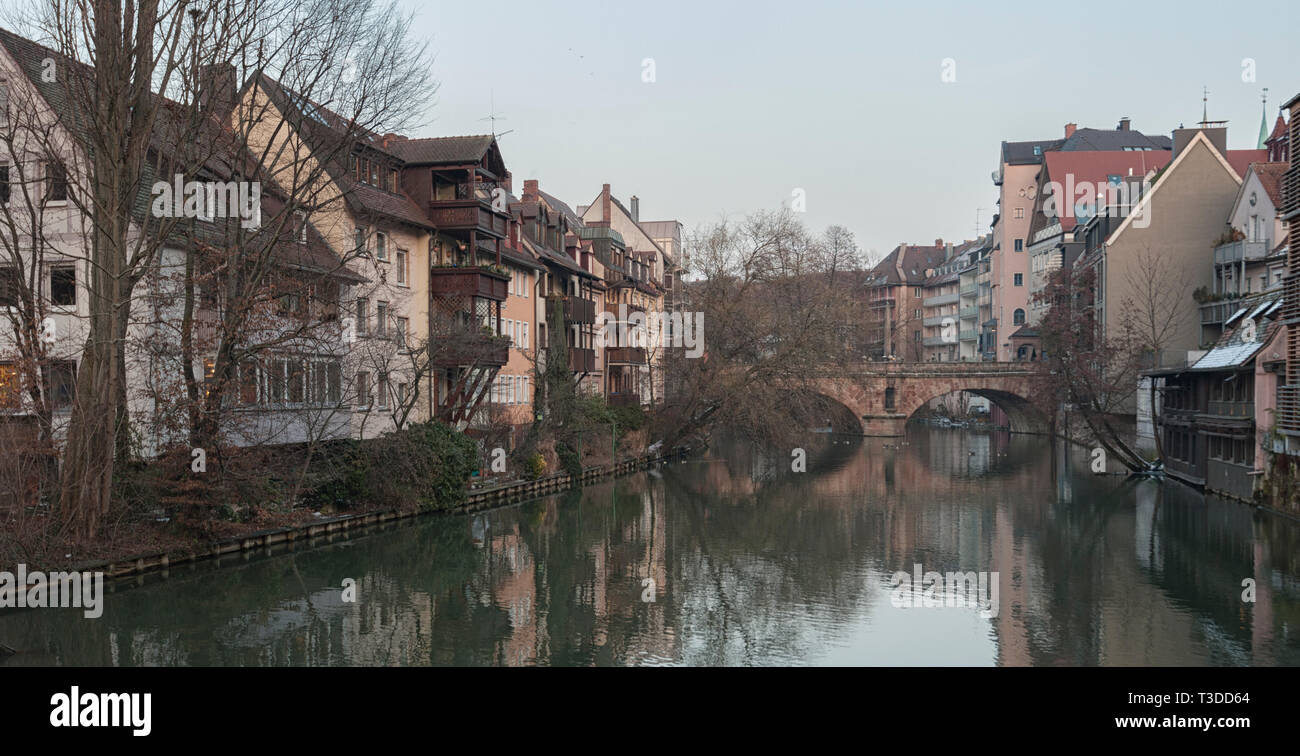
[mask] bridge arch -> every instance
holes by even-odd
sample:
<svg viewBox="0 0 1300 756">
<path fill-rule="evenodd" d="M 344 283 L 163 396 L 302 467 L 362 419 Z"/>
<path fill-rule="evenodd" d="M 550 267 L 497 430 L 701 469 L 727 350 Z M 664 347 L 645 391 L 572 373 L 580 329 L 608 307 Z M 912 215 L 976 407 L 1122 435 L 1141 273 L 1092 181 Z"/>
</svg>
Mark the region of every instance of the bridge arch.
<svg viewBox="0 0 1300 756">
<path fill-rule="evenodd" d="M 908 418 L 932 399 L 947 394 L 962 391 L 989 398 L 1007 414 L 1013 432 L 1047 433 L 1047 421 L 1029 399 L 1040 391 L 1044 379 L 1033 366 L 1022 363 L 888 363 L 879 365 L 870 364 L 844 374 L 824 377 L 818 380 L 818 393 L 834 400 L 852 410 L 861 423 L 863 436 L 902 436 Z"/>
</svg>

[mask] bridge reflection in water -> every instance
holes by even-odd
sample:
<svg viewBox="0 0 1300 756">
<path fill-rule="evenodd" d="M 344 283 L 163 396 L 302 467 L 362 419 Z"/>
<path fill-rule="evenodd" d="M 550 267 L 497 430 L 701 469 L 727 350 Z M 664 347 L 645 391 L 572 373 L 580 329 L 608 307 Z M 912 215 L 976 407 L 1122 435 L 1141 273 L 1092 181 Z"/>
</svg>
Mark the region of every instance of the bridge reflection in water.
<svg viewBox="0 0 1300 756">
<path fill-rule="evenodd" d="M 714 456 L 481 515 L 423 519 L 309 551 L 172 570 L 170 577 L 120 587 L 106 597 L 104 617 L 88 622 L 77 610 L 39 610 L 0 614 L 0 641 L 21 650 L 4 664 L 386 665 L 870 664 L 1055 665 L 1300 664 L 1300 587 L 1300 526 L 1226 502 L 1205 499 L 1176 484 L 1132 483 L 1088 473 L 1088 459 L 1038 437 L 912 428 L 902 439 L 825 439 L 809 450 L 807 473 L 790 472 L 790 454 L 757 452 L 744 445 L 720 447 Z M 919 563 L 927 570 L 999 572 L 1000 610 L 989 619 L 970 608 L 897 608 L 890 603 L 889 576 Z M 359 601 L 340 601 L 343 579 L 357 579 Z M 1257 602 L 1242 603 L 1242 579 L 1256 579 Z"/>
</svg>

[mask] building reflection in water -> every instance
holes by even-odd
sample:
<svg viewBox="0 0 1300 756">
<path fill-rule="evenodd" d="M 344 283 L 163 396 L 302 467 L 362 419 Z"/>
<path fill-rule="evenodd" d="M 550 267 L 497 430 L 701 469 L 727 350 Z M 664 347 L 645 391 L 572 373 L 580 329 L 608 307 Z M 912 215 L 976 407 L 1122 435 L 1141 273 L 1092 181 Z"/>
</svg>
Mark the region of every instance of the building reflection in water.
<svg viewBox="0 0 1300 756">
<path fill-rule="evenodd" d="M 1290 665 L 1300 663 L 1300 526 L 1233 503 L 1204 497 L 1180 485 L 1091 474 L 1087 454 L 1037 437 L 914 428 L 905 439 L 811 439 L 806 473 L 787 472 L 789 455 L 722 442 L 711 456 L 501 510 L 400 524 L 317 548 L 173 569 L 168 576 L 115 587 L 99 620 L 85 620 L 77 609 L 11 612 L 0 615 L 0 641 L 21 651 L 6 664 L 165 665 L 645 665 L 649 664 Z M 999 573 L 999 607 L 994 617 L 981 617 L 973 607 L 899 608 L 890 603 L 889 576 L 918 564 L 926 570 Z M 342 584 L 356 579 L 357 602 L 343 601 Z M 1242 602 L 1243 580 L 1254 580 L 1255 603 Z"/>
</svg>

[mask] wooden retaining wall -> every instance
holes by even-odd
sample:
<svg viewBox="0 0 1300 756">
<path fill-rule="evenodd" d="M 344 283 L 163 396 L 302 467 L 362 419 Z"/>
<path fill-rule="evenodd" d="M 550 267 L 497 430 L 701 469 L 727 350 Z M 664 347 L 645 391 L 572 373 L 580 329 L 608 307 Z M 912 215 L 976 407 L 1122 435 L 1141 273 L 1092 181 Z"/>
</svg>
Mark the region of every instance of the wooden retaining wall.
<svg viewBox="0 0 1300 756">
<path fill-rule="evenodd" d="M 519 481 L 481 488 L 470 488 L 465 503 L 451 509 L 426 511 L 400 511 L 386 510 L 326 517 L 301 525 L 263 530 L 203 546 L 193 551 L 158 553 L 87 563 L 70 568 L 79 572 L 103 572 L 107 579 L 125 577 L 166 570 L 173 566 L 213 559 L 220 563 L 224 557 L 237 554 L 242 562 L 261 549 L 268 555 L 277 547 L 312 548 L 338 540 L 354 531 L 386 526 L 396 521 L 432 514 L 459 514 L 496 508 L 574 488 L 574 477 L 568 474 L 557 474 L 530 481 Z M 585 469 L 579 478 L 583 485 L 609 477 L 615 477 L 646 469 L 657 463 L 680 459 L 689 453 L 685 448 L 666 455 L 650 455 L 609 465 Z"/>
</svg>

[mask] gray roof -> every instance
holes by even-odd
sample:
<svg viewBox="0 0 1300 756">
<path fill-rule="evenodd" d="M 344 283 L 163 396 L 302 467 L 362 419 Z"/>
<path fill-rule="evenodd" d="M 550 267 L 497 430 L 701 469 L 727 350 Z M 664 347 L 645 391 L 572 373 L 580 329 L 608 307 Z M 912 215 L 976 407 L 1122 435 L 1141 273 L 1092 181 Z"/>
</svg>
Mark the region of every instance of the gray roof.
<svg viewBox="0 0 1300 756">
<path fill-rule="evenodd" d="M 458 164 L 479 162 L 494 141 L 493 135 L 470 135 L 403 140 L 390 143 L 388 150 L 409 164 Z"/>
<path fill-rule="evenodd" d="M 1165 136 L 1150 136 L 1138 131 L 1127 130 L 1080 128 L 1059 147 L 1060 151 L 1116 151 L 1132 148 L 1159 150 L 1172 150 L 1172 140 Z"/>
</svg>

